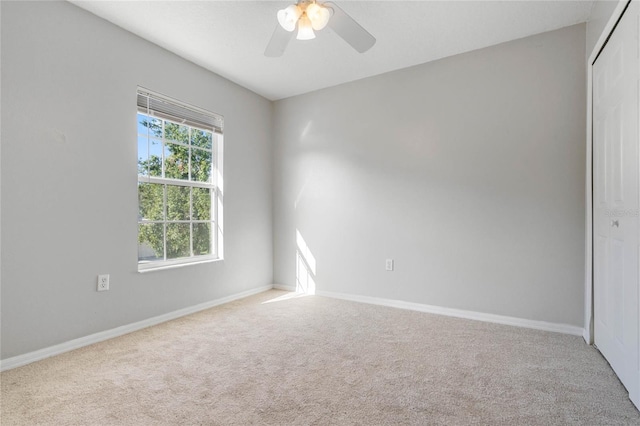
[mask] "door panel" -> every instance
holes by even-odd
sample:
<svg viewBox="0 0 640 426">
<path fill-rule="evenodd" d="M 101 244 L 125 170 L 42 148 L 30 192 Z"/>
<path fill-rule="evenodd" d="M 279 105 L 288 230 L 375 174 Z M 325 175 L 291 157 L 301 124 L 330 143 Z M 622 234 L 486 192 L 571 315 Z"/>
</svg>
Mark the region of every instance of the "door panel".
<svg viewBox="0 0 640 426">
<path fill-rule="evenodd" d="M 640 73 L 638 1 L 633 1 L 625 13 L 593 67 L 593 127 L 594 225 L 594 337 L 597 347 L 607 359 L 621 381 L 629 391 L 631 399 L 638 405 L 638 394 L 640 386 L 640 317 L 639 270 L 639 219 L 638 215 L 640 182 L 639 167 L 640 163 L 639 140 L 639 77 Z"/>
<path fill-rule="evenodd" d="M 599 254 L 599 260 L 595 265 L 596 270 L 594 276 L 596 281 L 603 282 L 606 280 L 606 272 L 608 269 L 608 240 L 606 237 L 599 235 L 595 246 L 594 251 Z M 602 286 L 595 286 L 595 291 L 594 298 L 599 301 L 600 306 L 608 306 L 607 294 L 603 291 Z M 602 323 L 604 327 L 608 327 L 609 321 L 608 317 L 606 314 L 608 310 L 607 311 L 601 312 L 598 320 Z"/>
<path fill-rule="evenodd" d="M 622 204 L 624 201 L 624 182 L 623 178 L 624 174 L 623 155 L 624 146 L 619 134 L 619 129 L 622 124 L 620 111 L 623 105 L 620 105 L 613 109 L 612 120 L 611 126 L 609 126 L 613 134 L 610 140 L 611 142 L 612 166 L 611 164 L 612 177 L 613 199 L 616 204 Z"/>
<path fill-rule="evenodd" d="M 622 331 L 623 327 L 623 312 L 622 305 L 624 282 L 624 249 L 625 242 L 613 238 L 611 242 L 612 247 L 611 260 L 611 300 L 607 307 L 609 317 L 613 319 L 611 327 L 616 338 L 620 344 L 624 344 Z"/>
</svg>

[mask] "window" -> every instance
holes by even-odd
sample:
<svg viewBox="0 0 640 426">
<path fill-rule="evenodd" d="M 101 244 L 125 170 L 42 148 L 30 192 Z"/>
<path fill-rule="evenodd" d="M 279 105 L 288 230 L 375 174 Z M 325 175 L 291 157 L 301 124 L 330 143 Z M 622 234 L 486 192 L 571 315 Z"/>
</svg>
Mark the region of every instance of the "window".
<svg viewBox="0 0 640 426">
<path fill-rule="evenodd" d="M 138 267 L 139 271 L 212 260 L 221 258 L 222 230 L 220 223 L 222 204 L 222 138 L 223 120 L 221 116 L 182 103 L 139 87 L 137 96 L 138 190 Z"/>
</svg>

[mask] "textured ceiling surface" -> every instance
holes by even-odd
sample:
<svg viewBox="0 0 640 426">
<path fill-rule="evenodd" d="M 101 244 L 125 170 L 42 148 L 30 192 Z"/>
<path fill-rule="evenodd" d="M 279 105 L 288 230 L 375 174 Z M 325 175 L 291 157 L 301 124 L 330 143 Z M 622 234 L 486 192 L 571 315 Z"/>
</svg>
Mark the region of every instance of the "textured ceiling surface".
<svg viewBox="0 0 640 426">
<path fill-rule="evenodd" d="M 211 71 L 272 100 L 284 98 L 407 67 L 551 30 L 584 22 L 588 19 L 593 1 L 519 1 L 515 0 L 487 1 L 364 1 L 335 0 L 337 4 L 377 38 L 377 43 L 364 54 L 359 54 L 328 27 L 318 32 L 315 40 L 301 41 L 292 39 L 282 58 L 267 58 L 263 53 L 277 22 L 275 13 L 295 1 L 70 1 L 76 5 Z"/>
</svg>

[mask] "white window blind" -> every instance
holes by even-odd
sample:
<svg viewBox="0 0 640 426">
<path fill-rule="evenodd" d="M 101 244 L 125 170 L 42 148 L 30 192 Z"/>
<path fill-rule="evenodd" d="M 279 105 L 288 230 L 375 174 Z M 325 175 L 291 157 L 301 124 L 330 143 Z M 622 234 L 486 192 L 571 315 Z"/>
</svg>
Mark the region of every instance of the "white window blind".
<svg viewBox="0 0 640 426">
<path fill-rule="evenodd" d="M 178 117 L 182 124 L 218 133 L 223 133 L 224 121 L 223 117 L 219 115 L 194 106 L 189 105 L 139 87 L 137 95 L 137 100 L 138 110 L 148 115 L 162 119 L 167 119 L 175 121 Z"/>
</svg>

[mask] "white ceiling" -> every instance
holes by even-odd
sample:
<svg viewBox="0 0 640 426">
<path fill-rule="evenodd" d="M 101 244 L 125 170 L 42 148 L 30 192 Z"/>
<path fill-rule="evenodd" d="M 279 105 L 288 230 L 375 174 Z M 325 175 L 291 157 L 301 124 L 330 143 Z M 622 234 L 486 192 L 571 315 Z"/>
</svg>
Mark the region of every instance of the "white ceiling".
<svg viewBox="0 0 640 426">
<path fill-rule="evenodd" d="M 318 32 L 316 39 L 309 41 L 292 40 L 283 56 L 278 58 L 266 58 L 263 53 L 276 24 L 276 11 L 296 1 L 89 1 L 69 0 L 75 4 L 182 57 L 272 100 L 280 99 L 418 64 L 587 21 L 593 1 L 512 1 L 363 1 L 335 0 L 337 4 L 377 38 L 377 42 L 372 49 L 363 54 L 358 53 L 328 28 Z"/>
</svg>

